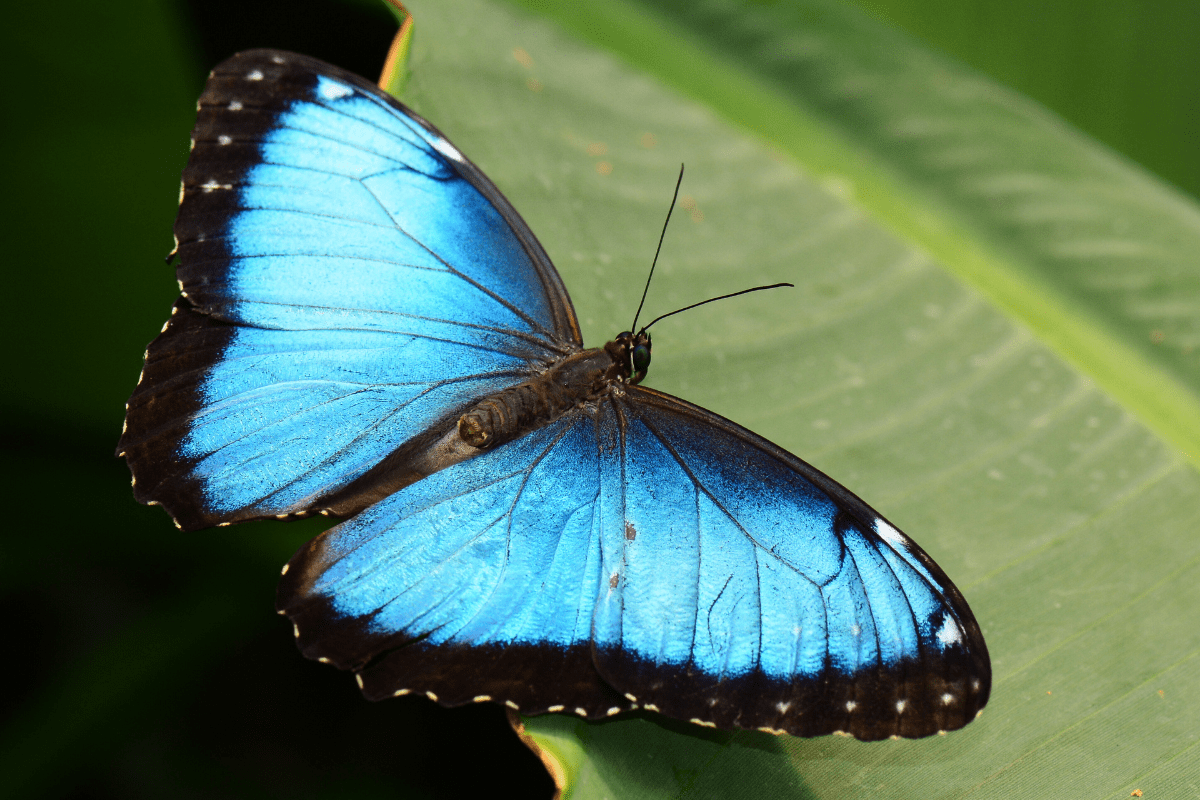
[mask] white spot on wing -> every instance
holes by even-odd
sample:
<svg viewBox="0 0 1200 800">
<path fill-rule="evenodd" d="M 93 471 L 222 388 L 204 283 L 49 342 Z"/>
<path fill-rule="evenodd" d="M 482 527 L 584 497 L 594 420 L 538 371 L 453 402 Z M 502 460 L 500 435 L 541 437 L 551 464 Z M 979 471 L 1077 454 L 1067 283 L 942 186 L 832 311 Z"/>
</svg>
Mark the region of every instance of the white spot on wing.
<svg viewBox="0 0 1200 800">
<path fill-rule="evenodd" d="M 286 575 L 289 569 L 290 564 L 286 563 L 282 566 L 281 575 Z"/>
<path fill-rule="evenodd" d="M 252 81 L 258 81 L 263 80 L 264 74 L 259 70 L 254 70 L 247 74 L 246 79 Z"/>
<path fill-rule="evenodd" d="M 226 135 L 220 135 L 218 138 L 218 143 L 221 145 L 227 145 L 231 144 L 233 140 L 230 136 Z"/>
<path fill-rule="evenodd" d="M 448 158 L 459 163 L 465 163 L 466 159 L 450 142 L 443 138 L 438 138 L 433 141 L 433 145 L 436 150 L 443 155 Z"/>
<path fill-rule="evenodd" d="M 622 710 L 618 707 L 613 707 L 608 709 L 606 713 L 608 716 L 612 716 L 620 712 Z"/>
<path fill-rule="evenodd" d="M 425 693 L 428 698 L 432 701 L 437 702 L 438 698 L 434 692 L 430 691 L 426 691 Z"/>
<path fill-rule="evenodd" d="M 962 640 L 962 631 L 952 617 L 947 616 L 944 621 L 942 627 L 936 632 L 936 637 L 943 647 L 947 647 L 954 644 L 961 644 Z"/>
<path fill-rule="evenodd" d="M 882 519 L 877 518 L 874 525 L 876 533 L 890 545 L 895 548 L 902 548 L 907 549 L 909 544 L 908 538 Z"/>
<path fill-rule="evenodd" d="M 552 713 L 556 713 L 560 712 L 564 710 L 565 706 L 561 705 L 553 705 L 549 707 L 548 706 L 547 711 Z"/>
<path fill-rule="evenodd" d="M 941 699 L 944 705 L 950 705 L 954 699 L 952 694 L 948 693 L 944 693 L 941 697 Z"/>
<path fill-rule="evenodd" d="M 318 91 L 319 95 L 324 98 L 330 100 L 337 100 L 354 94 L 354 90 L 342 83 L 323 77 L 319 79 Z"/>
<path fill-rule="evenodd" d="M 846 710 L 849 712 L 853 712 L 857 706 L 857 702 L 850 700 L 845 703 Z"/>
<path fill-rule="evenodd" d="M 897 701 L 895 705 L 897 713 L 903 713 L 906 706 L 906 700 L 901 699 Z"/>
<path fill-rule="evenodd" d="M 505 701 L 505 705 L 515 710 L 519 710 L 518 704 L 510 700 Z"/>
<path fill-rule="evenodd" d="M 228 110 L 233 111 L 239 111 L 243 109 L 243 104 L 241 101 L 235 100 L 230 102 L 228 106 Z"/>
<path fill-rule="evenodd" d="M 406 695 L 410 693 L 410 689 L 404 688 L 406 689 L 398 689 L 393 693 L 393 697 L 398 697 Z"/>
<path fill-rule="evenodd" d="M 492 699 L 490 695 L 478 695 L 473 698 L 473 702 L 486 702 Z"/>
</svg>

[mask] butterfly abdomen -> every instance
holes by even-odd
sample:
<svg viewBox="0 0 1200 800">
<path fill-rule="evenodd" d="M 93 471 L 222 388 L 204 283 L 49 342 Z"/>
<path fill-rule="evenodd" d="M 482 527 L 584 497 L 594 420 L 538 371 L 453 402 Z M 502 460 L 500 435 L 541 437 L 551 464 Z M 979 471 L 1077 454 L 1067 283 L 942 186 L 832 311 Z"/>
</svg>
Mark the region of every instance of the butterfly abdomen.
<svg viewBox="0 0 1200 800">
<path fill-rule="evenodd" d="M 608 350 L 596 348 L 566 357 L 545 372 L 530 380 L 503 390 L 480 401 L 460 417 L 457 429 L 462 440 L 473 447 L 484 449 L 509 441 L 553 421 L 580 403 L 597 397 L 613 383 L 625 377 L 619 363 Z"/>
<path fill-rule="evenodd" d="M 628 353 L 623 346 L 610 343 L 606 348 L 581 351 L 562 358 L 534 377 L 476 400 L 459 417 L 449 416 L 435 423 L 423 434 L 406 443 L 356 479 L 317 501 L 323 513 L 345 518 L 351 517 L 409 485 L 552 423 L 580 404 L 597 399 L 614 384 L 623 384 L 630 376 Z"/>
</svg>

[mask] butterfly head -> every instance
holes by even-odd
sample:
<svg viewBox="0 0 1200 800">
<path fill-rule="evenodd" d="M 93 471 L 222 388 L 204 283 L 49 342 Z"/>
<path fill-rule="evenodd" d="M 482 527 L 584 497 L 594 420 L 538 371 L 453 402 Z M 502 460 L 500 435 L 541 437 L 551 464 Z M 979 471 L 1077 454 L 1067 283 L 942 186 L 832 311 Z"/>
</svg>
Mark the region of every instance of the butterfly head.
<svg viewBox="0 0 1200 800">
<path fill-rule="evenodd" d="M 651 342 L 650 335 L 644 328 L 636 334 L 630 331 L 623 332 L 605 347 L 620 367 L 625 382 L 629 384 L 638 384 L 644 379 L 651 361 Z"/>
</svg>

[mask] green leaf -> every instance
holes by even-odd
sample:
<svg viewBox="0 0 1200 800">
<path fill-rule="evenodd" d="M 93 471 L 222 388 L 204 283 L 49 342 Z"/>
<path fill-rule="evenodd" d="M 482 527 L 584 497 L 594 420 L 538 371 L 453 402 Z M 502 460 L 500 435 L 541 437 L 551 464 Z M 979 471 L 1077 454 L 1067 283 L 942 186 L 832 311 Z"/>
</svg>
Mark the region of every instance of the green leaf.
<svg viewBox="0 0 1200 800">
<path fill-rule="evenodd" d="M 653 8 L 613 0 L 560 4 L 443 0 L 409 3 L 416 23 L 406 100 L 440 127 L 497 182 L 538 234 L 571 290 L 589 345 L 629 327 L 680 160 L 687 163 L 682 210 L 669 232 L 647 307 L 650 315 L 750 285 L 786 280 L 798 286 L 705 306 L 655 326 L 655 362 L 647 382 L 750 426 L 845 483 L 920 542 L 965 592 L 987 636 L 996 676 L 992 699 L 980 720 L 943 738 L 866 744 L 838 738 L 806 740 L 747 732 L 715 734 L 651 716 L 591 725 L 556 716 L 525 721 L 531 734 L 567 753 L 575 797 L 739 796 L 860 797 L 1057 797 L 1180 796 L 1196 791 L 1200 700 L 1200 477 L 1200 211 L 1197 206 L 1031 103 L 837 4 L 662 3 Z"/>
</svg>

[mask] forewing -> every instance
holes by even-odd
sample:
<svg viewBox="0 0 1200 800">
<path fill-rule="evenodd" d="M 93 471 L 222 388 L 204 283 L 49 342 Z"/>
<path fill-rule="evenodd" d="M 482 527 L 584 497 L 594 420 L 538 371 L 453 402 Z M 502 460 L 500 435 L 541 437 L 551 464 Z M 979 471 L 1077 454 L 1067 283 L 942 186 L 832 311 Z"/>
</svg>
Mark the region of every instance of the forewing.
<svg viewBox="0 0 1200 800">
<path fill-rule="evenodd" d="M 990 689 L 990 662 L 979 627 L 961 594 L 926 553 L 846 489 L 782 449 L 712 413 L 652 390 L 630 386 L 623 397 L 604 402 L 599 421 L 603 447 L 602 486 L 622 496 L 604 504 L 621 506 L 623 530 L 604 530 L 603 576 L 611 590 L 601 595 L 595 618 L 596 663 L 604 679 L 643 706 L 675 717 L 724 728 L 759 728 L 805 736 L 842 732 L 867 740 L 893 736 L 918 737 L 962 727 L 985 705 Z"/>
<path fill-rule="evenodd" d="M 496 188 L 432 126 L 362 78 L 307 57 L 276 51 L 250 51 L 233 57 L 214 70 L 200 100 L 192 154 L 185 170 L 176 233 L 182 297 L 164 331 L 150 346 L 142 379 L 128 406 L 127 426 L 118 449 L 131 463 L 138 500 L 163 504 L 186 528 L 309 511 L 415 436 L 450 421 L 470 402 L 526 378 L 580 344 L 577 323 L 561 281 L 536 239 Z"/>
</svg>

